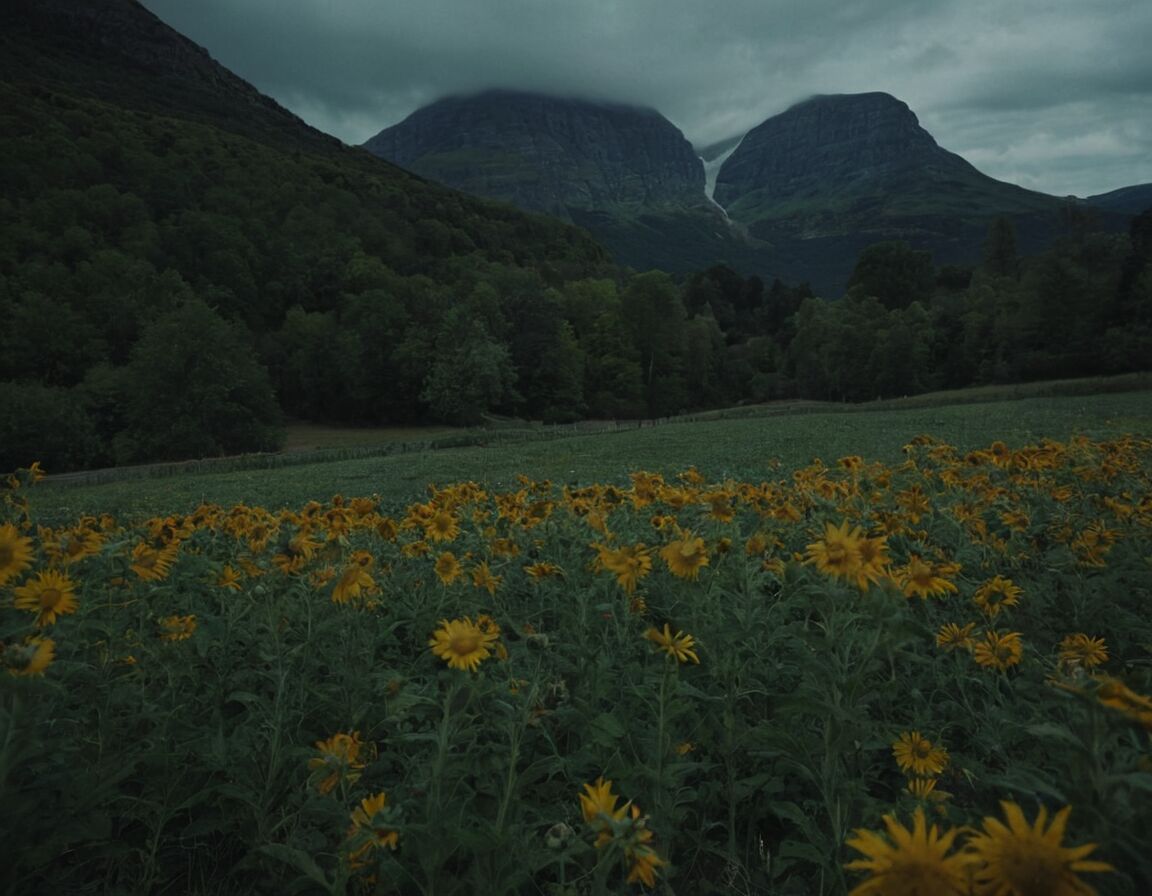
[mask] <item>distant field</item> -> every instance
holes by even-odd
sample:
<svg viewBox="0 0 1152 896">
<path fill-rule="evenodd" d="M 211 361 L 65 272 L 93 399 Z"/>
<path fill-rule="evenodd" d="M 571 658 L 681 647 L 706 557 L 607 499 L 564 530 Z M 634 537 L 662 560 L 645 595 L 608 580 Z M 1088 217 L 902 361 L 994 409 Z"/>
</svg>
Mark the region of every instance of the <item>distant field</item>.
<svg viewBox="0 0 1152 896">
<path fill-rule="evenodd" d="M 1009 401 L 840 412 L 797 407 L 790 413 L 745 418 L 693 419 L 634 429 L 550 437 L 546 429 L 522 434 L 476 433 L 466 437 L 480 445 L 304 463 L 300 457 L 273 458 L 263 462 L 284 464 L 270 468 L 194 472 L 97 484 L 42 483 L 33 494 L 39 518 L 46 522 L 88 512 L 109 512 L 129 517 L 190 510 L 202 502 L 230 505 L 241 502 L 277 508 L 335 496 L 379 495 L 389 502 L 403 503 L 423 495 L 427 484 L 471 480 L 493 485 L 508 484 L 520 473 L 564 483 L 617 482 L 640 468 L 669 474 L 695 464 L 707 477 L 776 478 L 776 467 L 787 469 L 819 457 L 830 462 L 849 453 L 890 462 L 899 458 L 902 447 L 915 435 L 926 432 L 962 448 L 977 447 L 998 439 L 1017 447 L 1047 437 L 1063 440 L 1076 433 L 1104 439 L 1126 433 L 1152 436 L 1152 390 L 1108 394 L 1029 398 Z"/>
</svg>

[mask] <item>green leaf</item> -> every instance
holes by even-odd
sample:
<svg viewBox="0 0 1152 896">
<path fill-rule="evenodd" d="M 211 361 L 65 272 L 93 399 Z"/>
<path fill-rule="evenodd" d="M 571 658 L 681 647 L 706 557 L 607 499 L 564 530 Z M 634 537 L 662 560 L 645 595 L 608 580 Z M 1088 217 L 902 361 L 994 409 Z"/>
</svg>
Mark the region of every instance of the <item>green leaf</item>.
<svg viewBox="0 0 1152 896">
<path fill-rule="evenodd" d="M 256 851 L 281 861 L 296 869 L 313 881 L 323 886 L 325 890 L 331 890 L 331 886 L 323 871 L 309 855 L 301 850 L 282 844 L 266 844 L 256 848 Z"/>
<path fill-rule="evenodd" d="M 1083 748 L 1083 742 L 1066 727 L 1052 723 L 1042 723 L 1026 726 L 1027 732 L 1038 738 L 1057 740 L 1078 748 Z"/>
<path fill-rule="evenodd" d="M 604 712 L 592 720 L 588 725 L 588 730 L 592 742 L 600 746 L 615 747 L 621 739 L 625 736 L 626 730 L 622 723 L 614 716 Z"/>
</svg>

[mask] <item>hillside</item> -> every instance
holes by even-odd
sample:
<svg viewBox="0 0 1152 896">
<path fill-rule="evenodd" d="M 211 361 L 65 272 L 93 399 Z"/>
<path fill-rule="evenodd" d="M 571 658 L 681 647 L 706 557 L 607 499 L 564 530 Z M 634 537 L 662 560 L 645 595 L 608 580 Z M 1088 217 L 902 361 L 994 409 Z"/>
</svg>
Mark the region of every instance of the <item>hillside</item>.
<svg viewBox="0 0 1152 896">
<path fill-rule="evenodd" d="M 475 293 L 533 292 L 614 271 L 604 251 L 576 227 L 443 188 L 317 132 L 242 81 L 132 0 L 21 2 L 15 19 L 0 35 L 0 131 L 4 212 L 0 219 L 0 435 L 6 451 L 52 458 L 57 469 L 74 465 L 267 447 L 275 443 L 277 407 L 297 416 L 367 422 L 418 416 L 440 324 L 453 307 Z M 213 386 L 212 352 L 241 365 Z M 184 362 L 201 380 L 174 387 L 167 379 Z M 208 394 L 236 413 L 214 412 L 202 403 Z M 176 340 L 166 351 L 146 351 L 166 333 Z M 193 319 L 205 332 L 186 332 Z"/>
<path fill-rule="evenodd" d="M 1087 204 L 1105 210 L 1134 216 L 1152 208 L 1152 184 L 1142 184 L 1117 189 L 1106 193 L 1089 196 L 1084 200 Z"/>
</svg>

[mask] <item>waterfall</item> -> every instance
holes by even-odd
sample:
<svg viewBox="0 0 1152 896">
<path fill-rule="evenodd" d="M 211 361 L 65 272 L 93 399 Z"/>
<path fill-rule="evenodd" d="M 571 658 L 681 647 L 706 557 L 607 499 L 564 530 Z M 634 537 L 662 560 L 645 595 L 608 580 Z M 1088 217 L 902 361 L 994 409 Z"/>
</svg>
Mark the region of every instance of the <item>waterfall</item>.
<svg viewBox="0 0 1152 896">
<path fill-rule="evenodd" d="M 714 195 L 719 172 L 723 164 L 739 147 L 743 140 L 742 136 L 739 142 L 710 160 L 705 160 L 702 156 L 700 159 L 704 167 L 705 177 L 705 194 L 708 200 L 720 210 L 726 219 L 729 219 L 726 210 L 715 200 Z"/>
</svg>

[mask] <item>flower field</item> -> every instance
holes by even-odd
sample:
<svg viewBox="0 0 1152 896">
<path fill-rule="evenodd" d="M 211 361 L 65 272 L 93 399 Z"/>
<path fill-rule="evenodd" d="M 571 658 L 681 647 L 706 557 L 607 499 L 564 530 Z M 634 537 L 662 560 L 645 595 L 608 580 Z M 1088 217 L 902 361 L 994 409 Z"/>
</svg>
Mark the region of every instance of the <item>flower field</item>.
<svg viewBox="0 0 1152 896">
<path fill-rule="evenodd" d="M 851 455 L 755 481 L 715 481 L 693 467 L 673 477 L 636 470 L 627 481 L 574 487 L 527 479 L 499 491 L 469 481 L 429 486 L 425 501 L 398 507 L 371 496 L 335 498 L 287 510 L 213 505 L 132 525 L 90 515 L 50 529 L 36 524 L 36 466 L 10 476 L 0 506 L 0 778 L 1 885 L 7 892 L 204 893 L 604 894 L 608 893 L 1141 894 L 1152 890 L 1152 440 L 1073 440 L 962 451 L 922 435 L 890 466 Z"/>
</svg>

